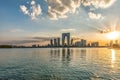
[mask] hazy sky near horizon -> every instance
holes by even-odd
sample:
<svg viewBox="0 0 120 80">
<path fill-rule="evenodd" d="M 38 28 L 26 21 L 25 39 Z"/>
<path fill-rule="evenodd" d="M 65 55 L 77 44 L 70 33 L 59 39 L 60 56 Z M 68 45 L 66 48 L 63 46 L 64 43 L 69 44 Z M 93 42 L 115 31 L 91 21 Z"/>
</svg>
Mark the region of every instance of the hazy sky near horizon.
<svg viewBox="0 0 120 80">
<path fill-rule="evenodd" d="M 120 0 L 1 0 L 0 5 L 0 44 L 18 44 L 27 43 L 38 42 L 41 40 L 49 40 L 46 38 L 51 37 L 57 37 L 57 36 L 61 37 L 61 33 L 66 32 L 70 32 L 72 37 L 78 37 L 88 39 L 100 39 L 98 40 L 104 39 L 103 36 L 105 36 L 98 31 L 102 30 L 106 30 L 108 29 L 112 30 L 116 29 L 119 30 L 120 28 Z"/>
</svg>

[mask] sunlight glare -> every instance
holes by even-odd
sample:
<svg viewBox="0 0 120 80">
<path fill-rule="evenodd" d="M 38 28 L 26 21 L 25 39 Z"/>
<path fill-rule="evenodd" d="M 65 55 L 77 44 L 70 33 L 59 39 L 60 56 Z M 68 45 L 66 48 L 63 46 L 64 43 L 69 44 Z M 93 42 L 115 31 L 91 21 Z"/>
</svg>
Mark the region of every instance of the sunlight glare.
<svg viewBox="0 0 120 80">
<path fill-rule="evenodd" d="M 111 40 L 114 40 L 118 38 L 120 33 L 117 31 L 112 31 L 114 32 L 110 32 L 107 34 L 107 38 Z"/>
</svg>

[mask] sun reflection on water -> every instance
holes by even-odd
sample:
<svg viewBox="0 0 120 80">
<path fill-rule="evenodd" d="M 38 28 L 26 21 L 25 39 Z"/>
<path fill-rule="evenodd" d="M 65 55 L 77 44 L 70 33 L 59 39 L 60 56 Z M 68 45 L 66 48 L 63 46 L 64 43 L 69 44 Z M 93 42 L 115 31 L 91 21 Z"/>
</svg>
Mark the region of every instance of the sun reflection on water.
<svg viewBox="0 0 120 80">
<path fill-rule="evenodd" d="M 114 68 L 114 63 L 116 59 L 115 52 L 115 50 L 113 49 L 111 49 L 111 64 L 112 62 L 111 67 Z"/>
</svg>

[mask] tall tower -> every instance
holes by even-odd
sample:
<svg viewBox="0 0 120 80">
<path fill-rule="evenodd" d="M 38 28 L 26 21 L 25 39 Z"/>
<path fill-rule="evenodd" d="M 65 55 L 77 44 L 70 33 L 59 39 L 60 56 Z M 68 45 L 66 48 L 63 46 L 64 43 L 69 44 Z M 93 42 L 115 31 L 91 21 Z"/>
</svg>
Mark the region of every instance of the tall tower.
<svg viewBox="0 0 120 80">
<path fill-rule="evenodd" d="M 62 33 L 62 44 L 63 48 L 64 46 L 68 46 L 69 48 L 70 44 L 70 33 Z M 65 38 L 67 38 L 67 44 L 65 45 Z"/>
<path fill-rule="evenodd" d="M 52 48 L 53 44 L 53 39 L 50 39 L 50 45 Z"/>
<path fill-rule="evenodd" d="M 58 40 L 54 39 L 54 47 L 58 46 L 57 45 L 57 41 Z"/>
<path fill-rule="evenodd" d="M 60 38 L 57 38 L 57 46 L 60 47 Z"/>
<path fill-rule="evenodd" d="M 86 46 L 86 40 L 82 39 L 81 40 L 81 46 L 84 47 Z"/>
<path fill-rule="evenodd" d="M 71 46 L 73 46 L 73 39 L 71 39 Z"/>
</svg>

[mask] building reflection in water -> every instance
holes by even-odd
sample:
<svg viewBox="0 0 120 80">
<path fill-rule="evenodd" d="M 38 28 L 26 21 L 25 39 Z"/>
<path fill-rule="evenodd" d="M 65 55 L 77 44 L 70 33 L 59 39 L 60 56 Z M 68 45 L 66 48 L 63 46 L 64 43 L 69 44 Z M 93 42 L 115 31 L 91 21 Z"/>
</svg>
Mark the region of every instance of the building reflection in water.
<svg viewBox="0 0 120 80">
<path fill-rule="evenodd" d="M 59 60 L 60 56 L 60 49 L 51 49 L 50 52 L 51 60 Z"/>
<path fill-rule="evenodd" d="M 56 60 L 63 61 L 61 62 L 65 65 L 68 65 L 70 62 L 72 58 L 72 51 L 73 53 L 72 49 L 68 48 L 62 48 L 62 50 L 60 49 L 51 49 L 50 52 L 51 60 L 54 61 L 52 60 Z M 61 51 L 61 52 L 60 53 L 60 51 Z"/>
<path fill-rule="evenodd" d="M 72 59 L 72 56 L 71 49 L 67 48 L 62 48 L 62 58 L 61 56 L 62 59 L 61 60 L 63 64 L 64 65 L 68 66 Z"/>
<path fill-rule="evenodd" d="M 68 49 L 62 48 L 62 61 L 70 61 L 71 60 L 70 56 L 71 56 L 70 50 L 71 49 L 67 48 Z"/>
</svg>

